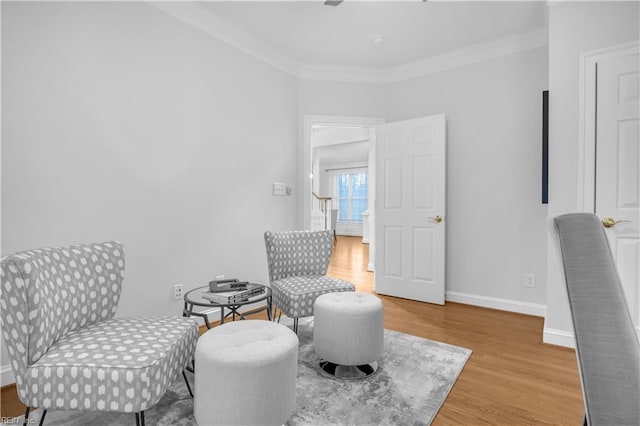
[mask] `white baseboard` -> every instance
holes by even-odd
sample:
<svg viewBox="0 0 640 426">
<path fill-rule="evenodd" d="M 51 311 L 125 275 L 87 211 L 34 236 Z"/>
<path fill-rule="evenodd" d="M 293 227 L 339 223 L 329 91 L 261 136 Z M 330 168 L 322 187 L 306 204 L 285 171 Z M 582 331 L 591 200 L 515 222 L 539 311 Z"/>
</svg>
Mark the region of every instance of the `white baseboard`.
<svg viewBox="0 0 640 426">
<path fill-rule="evenodd" d="M 15 383 L 15 378 L 9 364 L 0 367 L 0 386 L 4 386 L 9 385 Z"/>
<path fill-rule="evenodd" d="M 543 343 L 546 343 L 571 348 L 575 348 L 575 341 L 573 333 L 568 331 L 549 328 L 545 327 L 543 331 Z"/>
<path fill-rule="evenodd" d="M 220 312 L 220 308 L 213 308 L 206 310 L 200 312 L 203 313 L 207 315 L 209 321 L 215 321 L 219 320 Z M 206 325 L 205 324 L 204 320 L 202 317 L 198 316 L 193 316 L 193 318 L 197 320 L 199 325 L 200 326 Z"/>
<path fill-rule="evenodd" d="M 546 343 L 575 349 L 575 339 L 573 333 L 568 331 L 549 328 L 545 327 L 543 331 L 543 343 Z M 635 327 L 636 333 L 640 339 L 640 327 Z"/>
<path fill-rule="evenodd" d="M 445 298 L 448 301 L 495 309 L 518 313 L 542 317 L 546 316 L 546 305 L 537 304 L 506 299 L 478 295 L 451 291 L 446 291 Z"/>
</svg>

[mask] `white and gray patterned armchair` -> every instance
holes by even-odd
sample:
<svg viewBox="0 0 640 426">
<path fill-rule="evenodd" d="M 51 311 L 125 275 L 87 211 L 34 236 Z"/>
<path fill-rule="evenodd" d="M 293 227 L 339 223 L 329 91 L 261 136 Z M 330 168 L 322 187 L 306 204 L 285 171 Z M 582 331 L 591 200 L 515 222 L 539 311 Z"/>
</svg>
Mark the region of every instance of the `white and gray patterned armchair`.
<svg viewBox="0 0 640 426">
<path fill-rule="evenodd" d="M 273 232 L 268 231 L 264 233 L 270 282 L 273 296 L 273 304 L 289 317 L 294 319 L 294 331 L 297 332 L 299 318 L 313 315 L 313 307 L 315 299 L 319 296 L 326 293 L 349 291 L 355 291 L 355 285 L 340 279 L 327 277 L 326 274 L 333 248 L 333 234 L 331 230 L 323 231 L 295 231 Z"/>
<path fill-rule="evenodd" d="M 3 258 L 1 262 L 2 289 L 0 299 L 2 332 L 15 377 L 18 397 L 26 405 L 25 424 L 31 407 L 43 409 L 41 424 L 48 409 L 109 411 L 135 413 L 136 424 L 144 424 L 144 411 L 154 406 L 181 373 L 187 379 L 183 369 L 192 361 L 198 335 L 198 325 L 193 319 L 177 317 L 114 318 L 121 291 L 124 274 L 124 249 L 118 241 L 93 244 L 39 249 L 20 252 Z"/>
</svg>

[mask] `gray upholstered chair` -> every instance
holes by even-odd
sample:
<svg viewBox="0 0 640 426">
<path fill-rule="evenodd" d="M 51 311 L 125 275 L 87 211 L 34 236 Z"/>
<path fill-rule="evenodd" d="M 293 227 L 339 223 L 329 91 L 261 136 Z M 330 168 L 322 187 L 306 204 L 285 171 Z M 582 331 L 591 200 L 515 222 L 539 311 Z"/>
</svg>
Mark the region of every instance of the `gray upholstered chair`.
<svg viewBox="0 0 640 426">
<path fill-rule="evenodd" d="M 327 277 L 326 274 L 333 248 L 333 234 L 331 230 L 322 231 L 295 231 L 273 232 L 268 231 L 264 234 L 267 256 L 269 276 L 273 297 L 273 304 L 288 316 L 294 320 L 294 330 L 297 334 L 298 324 L 298 318 L 312 316 L 315 299 L 319 296 L 326 293 L 348 291 L 355 291 L 354 285 L 338 278 Z"/>
<path fill-rule="evenodd" d="M 587 213 L 576 213 L 556 217 L 554 221 L 563 262 L 567 291 L 572 314 L 576 345 L 576 351 L 585 405 L 584 425 L 640 425 L 640 346 L 603 227 L 597 216 Z"/>
<path fill-rule="evenodd" d="M 193 319 L 177 317 L 114 318 L 119 300 L 124 273 L 124 249 L 118 241 L 93 244 L 39 249 L 20 252 L 3 258 L 1 262 L 2 289 L 0 298 L 2 331 L 15 379 L 19 399 L 27 407 L 24 424 L 27 424 L 30 407 L 43 408 L 41 423 L 48 409 L 109 411 L 135 413 L 136 424 L 144 424 L 144 411 L 154 406 L 181 373 L 187 379 L 183 369 L 192 361 L 199 333 L 197 324 Z"/>
</svg>

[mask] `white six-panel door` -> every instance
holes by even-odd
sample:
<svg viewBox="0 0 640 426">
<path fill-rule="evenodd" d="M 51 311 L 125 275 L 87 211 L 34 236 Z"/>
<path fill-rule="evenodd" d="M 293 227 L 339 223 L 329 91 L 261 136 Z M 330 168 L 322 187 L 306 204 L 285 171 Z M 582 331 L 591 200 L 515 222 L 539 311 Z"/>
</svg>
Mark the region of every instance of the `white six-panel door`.
<svg viewBox="0 0 640 426">
<path fill-rule="evenodd" d="M 640 56 L 636 54 L 605 59 L 597 63 L 596 174 L 595 209 L 598 216 L 605 221 L 610 220 L 606 232 L 617 266 L 634 324 L 638 330 L 640 323 Z"/>
<path fill-rule="evenodd" d="M 377 128 L 376 153 L 376 174 L 375 237 L 376 241 L 374 290 L 378 293 L 444 305 L 445 291 L 446 147 L 445 115 L 437 115 L 386 124 Z"/>
</svg>

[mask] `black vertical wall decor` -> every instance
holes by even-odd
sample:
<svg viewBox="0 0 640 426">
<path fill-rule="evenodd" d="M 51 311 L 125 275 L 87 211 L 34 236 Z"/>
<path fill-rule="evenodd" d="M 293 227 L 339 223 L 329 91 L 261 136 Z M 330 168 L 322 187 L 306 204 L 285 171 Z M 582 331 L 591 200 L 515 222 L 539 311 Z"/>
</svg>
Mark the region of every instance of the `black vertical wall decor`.
<svg viewBox="0 0 640 426">
<path fill-rule="evenodd" d="M 547 90 L 542 92 L 542 103 L 543 107 L 542 116 L 542 204 L 548 204 L 548 164 L 549 166 L 548 149 L 549 113 L 549 91 Z"/>
</svg>

